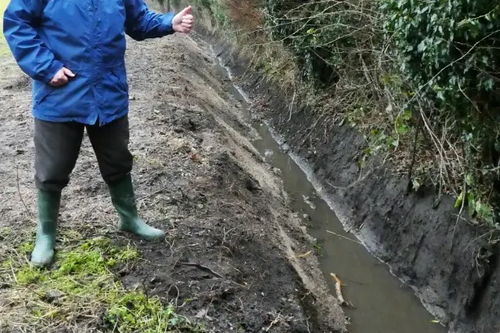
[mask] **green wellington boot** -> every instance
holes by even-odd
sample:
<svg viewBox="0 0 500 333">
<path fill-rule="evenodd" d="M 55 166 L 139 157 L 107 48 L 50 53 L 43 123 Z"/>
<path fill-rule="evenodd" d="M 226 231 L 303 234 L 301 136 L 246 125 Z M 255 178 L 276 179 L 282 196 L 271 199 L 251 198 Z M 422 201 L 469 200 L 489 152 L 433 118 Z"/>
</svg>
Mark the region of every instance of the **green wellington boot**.
<svg viewBox="0 0 500 333">
<path fill-rule="evenodd" d="M 31 263 L 35 266 L 46 266 L 51 264 L 54 256 L 54 250 L 56 238 L 56 232 L 61 196 L 60 192 L 47 191 L 38 189 L 38 222 L 37 226 L 35 247 L 31 255 Z"/>
<path fill-rule="evenodd" d="M 133 233 L 147 240 L 158 240 L 164 238 L 165 235 L 163 231 L 152 227 L 143 222 L 138 216 L 134 192 L 130 174 L 122 180 L 109 186 L 111 196 L 113 204 L 117 211 L 120 217 L 119 229 L 125 231 Z"/>
</svg>

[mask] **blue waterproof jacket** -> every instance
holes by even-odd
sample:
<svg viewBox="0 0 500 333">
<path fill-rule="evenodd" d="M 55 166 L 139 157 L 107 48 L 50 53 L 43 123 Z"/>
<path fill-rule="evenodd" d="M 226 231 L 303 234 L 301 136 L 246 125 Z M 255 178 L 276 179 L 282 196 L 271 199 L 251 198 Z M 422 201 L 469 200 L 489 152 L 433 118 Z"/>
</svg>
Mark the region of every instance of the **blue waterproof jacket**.
<svg viewBox="0 0 500 333">
<path fill-rule="evenodd" d="M 98 121 L 101 126 L 128 114 L 128 88 L 124 58 L 126 47 L 126 34 L 136 40 L 160 37 L 173 33 L 172 25 L 173 13 L 161 14 L 152 12 L 142 0 L 11 0 L 4 14 L 4 34 L 8 44 L 20 68 L 33 79 L 33 117 L 46 121 L 63 122 L 75 121 L 93 126 Z M 76 76 L 70 79 L 67 85 L 60 87 L 53 87 L 48 84 L 54 76 L 63 66 L 71 70 Z"/>
</svg>

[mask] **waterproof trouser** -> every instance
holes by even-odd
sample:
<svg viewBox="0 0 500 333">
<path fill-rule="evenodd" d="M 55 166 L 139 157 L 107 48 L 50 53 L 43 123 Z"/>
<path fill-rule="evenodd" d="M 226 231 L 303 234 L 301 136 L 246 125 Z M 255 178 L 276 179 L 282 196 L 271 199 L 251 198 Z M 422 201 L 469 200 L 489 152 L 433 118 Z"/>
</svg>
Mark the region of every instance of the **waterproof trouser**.
<svg viewBox="0 0 500 333">
<path fill-rule="evenodd" d="M 143 222 L 138 215 L 135 197 L 130 173 L 132 169 L 133 157 L 128 149 L 129 135 L 128 118 L 124 117 L 104 126 L 88 126 L 78 123 L 66 123 L 48 122 L 35 119 L 35 182 L 38 189 L 38 218 L 36 242 L 31 261 L 34 265 L 41 266 L 48 265 L 53 260 L 61 191 L 68 185 L 70 175 L 77 161 L 85 129 L 86 129 L 98 161 L 100 172 L 108 186 L 113 204 L 120 218 L 118 229 L 136 234 L 145 239 L 150 240 L 162 239 L 164 235 L 163 231 L 152 227 Z"/>
</svg>

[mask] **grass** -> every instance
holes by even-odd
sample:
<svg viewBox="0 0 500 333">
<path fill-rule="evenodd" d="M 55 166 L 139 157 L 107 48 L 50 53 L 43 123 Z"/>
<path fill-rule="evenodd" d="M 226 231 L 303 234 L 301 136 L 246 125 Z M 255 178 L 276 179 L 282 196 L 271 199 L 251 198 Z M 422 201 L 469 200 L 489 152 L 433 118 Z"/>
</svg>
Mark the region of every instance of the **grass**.
<svg viewBox="0 0 500 333">
<path fill-rule="evenodd" d="M 0 281 L 6 281 L 0 285 L 0 332 L 17 331 L 56 332 L 62 331 L 80 332 L 95 328 L 99 332 L 144 332 L 148 333 L 159 332 L 204 332 L 203 326 L 192 323 L 186 318 L 176 314 L 172 304 L 163 304 L 158 297 L 148 297 L 146 293 L 138 288 L 127 290 L 113 272 L 122 267 L 136 263 L 140 260 L 139 252 L 133 246 L 116 246 L 108 238 L 97 237 L 92 239 L 81 241 L 74 245 L 74 241 L 69 242 L 58 254 L 53 269 L 48 270 L 31 267 L 27 261 L 33 246 L 32 242 L 20 244 L 3 256 L 6 260 L 0 263 Z"/>
<path fill-rule="evenodd" d="M 3 15 L 6 8 L 9 3 L 9 0 L 0 0 L 0 20 L 2 23 L 2 29 L 0 32 L 0 57 L 2 57 L 10 55 L 10 50 L 4 37 L 3 32 Z"/>
</svg>

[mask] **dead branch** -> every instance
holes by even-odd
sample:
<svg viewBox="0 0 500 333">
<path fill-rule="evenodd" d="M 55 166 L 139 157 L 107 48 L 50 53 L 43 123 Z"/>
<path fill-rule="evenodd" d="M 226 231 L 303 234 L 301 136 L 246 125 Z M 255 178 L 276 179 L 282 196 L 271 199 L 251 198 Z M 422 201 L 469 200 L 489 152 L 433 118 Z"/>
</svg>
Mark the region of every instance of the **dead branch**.
<svg viewBox="0 0 500 333">
<path fill-rule="evenodd" d="M 326 232 L 332 234 L 336 236 L 352 242 L 362 245 L 362 243 L 356 240 L 354 240 L 345 236 L 339 234 L 329 230 L 326 230 Z"/>
<path fill-rule="evenodd" d="M 336 274 L 332 273 L 331 274 L 331 275 L 335 281 L 335 288 L 337 296 L 338 301 L 340 306 L 344 306 L 353 307 L 353 305 L 345 300 L 343 296 L 341 286 L 342 288 L 342 283 L 340 279 L 338 278 Z"/>
</svg>

